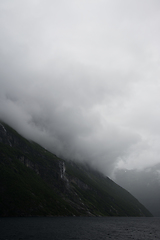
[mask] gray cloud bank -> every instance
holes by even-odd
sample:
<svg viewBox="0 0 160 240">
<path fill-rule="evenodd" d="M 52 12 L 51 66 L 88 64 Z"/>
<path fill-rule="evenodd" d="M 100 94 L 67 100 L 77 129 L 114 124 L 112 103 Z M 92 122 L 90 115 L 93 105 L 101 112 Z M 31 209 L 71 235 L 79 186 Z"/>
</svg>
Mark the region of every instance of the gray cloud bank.
<svg viewBox="0 0 160 240">
<path fill-rule="evenodd" d="M 139 1 L 117 0 L 110 1 L 102 0 L 53 1 L 29 0 L 25 1 L 15 0 L 1 0 L 0 5 L 0 118 L 8 123 L 26 137 L 38 142 L 48 149 L 65 158 L 88 162 L 110 176 L 117 168 L 138 169 L 144 169 L 160 162 L 160 113 L 159 109 L 160 103 L 160 48 L 159 44 L 160 40 L 160 4 L 158 0 L 143 0 Z"/>
</svg>

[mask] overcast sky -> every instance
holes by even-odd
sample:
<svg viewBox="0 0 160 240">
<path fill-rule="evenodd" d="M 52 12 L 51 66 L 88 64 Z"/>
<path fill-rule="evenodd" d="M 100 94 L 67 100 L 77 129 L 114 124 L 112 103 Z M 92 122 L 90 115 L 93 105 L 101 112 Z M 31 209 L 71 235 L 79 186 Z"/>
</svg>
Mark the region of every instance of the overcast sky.
<svg viewBox="0 0 160 240">
<path fill-rule="evenodd" d="M 0 118 L 8 123 L 26 137 L 38 142 L 48 149 L 65 158 L 83 161 L 89 161 L 93 166 L 97 167 L 105 173 L 111 175 L 115 168 L 142 169 L 160 162 L 160 22 L 160 0 L 154 0 L 35 0 L 0 0 Z"/>
</svg>

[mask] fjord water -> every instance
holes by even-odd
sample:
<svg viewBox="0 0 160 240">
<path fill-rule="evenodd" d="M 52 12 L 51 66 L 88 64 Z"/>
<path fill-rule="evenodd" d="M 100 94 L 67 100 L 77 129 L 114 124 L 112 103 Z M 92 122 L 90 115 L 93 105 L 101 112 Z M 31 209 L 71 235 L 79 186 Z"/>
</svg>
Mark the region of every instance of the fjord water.
<svg viewBox="0 0 160 240">
<path fill-rule="evenodd" d="M 152 217 L 151 218 L 123 217 L 38 217 L 29 217 L 27 218 L 22 217 L 18 218 L 0 218 L 0 240 L 37 240 L 53 240 L 82 239 L 86 240 L 121 239 L 125 240 L 132 239 L 143 239 L 147 240 L 154 239 L 160 239 L 160 218 L 156 218 Z"/>
</svg>

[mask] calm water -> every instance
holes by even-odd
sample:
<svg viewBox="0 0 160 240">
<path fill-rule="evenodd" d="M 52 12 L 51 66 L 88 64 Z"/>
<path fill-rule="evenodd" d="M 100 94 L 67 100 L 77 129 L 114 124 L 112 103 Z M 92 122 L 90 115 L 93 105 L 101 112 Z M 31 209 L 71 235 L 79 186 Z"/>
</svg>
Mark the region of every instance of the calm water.
<svg viewBox="0 0 160 240">
<path fill-rule="evenodd" d="M 143 239 L 147 240 L 154 239 L 160 239 L 160 218 L 137 218 L 97 217 L 53 217 L 39 218 L 33 217 L 31 218 L 0 218 L 0 240 L 27 240 L 25 239 L 34 240 L 53 240 L 82 239 L 86 240 L 121 239 Z"/>
</svg>

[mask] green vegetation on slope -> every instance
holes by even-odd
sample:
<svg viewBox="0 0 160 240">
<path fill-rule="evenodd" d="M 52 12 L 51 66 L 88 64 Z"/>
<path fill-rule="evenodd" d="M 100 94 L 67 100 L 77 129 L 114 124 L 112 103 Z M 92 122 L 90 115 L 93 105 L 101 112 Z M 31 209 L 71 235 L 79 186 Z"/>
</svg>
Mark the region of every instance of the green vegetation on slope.
<svg viewBox="0 0 160 240">
<path fill-rule="evenodd" d="M 78 165 L 74 163 L 66 163 L 67 168 L 66 170 L 71 176 L 76 176 L 82 181 L 90 187 L 87 192 L 85 190 L 81 189 L 76 186 L 77 191 L 81 196 L 83 200 L 93 206 L 94 201 L 94 212 L 101 215 L 120 216 L 139 216 L 140 214 L 139 209 L 141 209 L 143 213 L 147 216 L 151 215 L 148 211 L 143 205 L 139 203 L 137 199 L 132 196 L 131 194 L 115 183 L 109 178 L 104 176 L 100 173 L 90 168 L 84 166 L 80 164 Z"/>
<path fill-rule="evenodd" d="M 37 216 L 58 215 L 94 216 L 152 216 L 135 198 L 122 188 L 117 185 L 113 181 L 87 166 L 80 164 L 62 160 L 36 143 L 27 140 L 21 136 L 14 130 L 3 122 L 0 126 L 0 216 Z"/>
<path fill-rule="evenodd" d="M 75 213 L 77 212 L 68 205 L 64 200 L 53 191 L 43 179 L 32 170 L 24 165 L 20 161 L 15 158 L 15 154 L 17 151 L 11 147 L 6 145 L 0 144 L 0 197 L 0 216 L 22 216 L 59 215 L 71 215 L 71 213 Z M 6 156 L 6 151 L 8 153 Z"/>
</svg>

